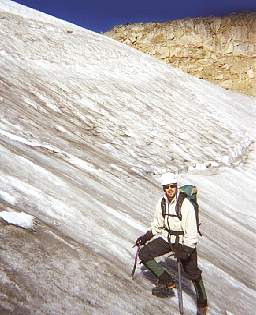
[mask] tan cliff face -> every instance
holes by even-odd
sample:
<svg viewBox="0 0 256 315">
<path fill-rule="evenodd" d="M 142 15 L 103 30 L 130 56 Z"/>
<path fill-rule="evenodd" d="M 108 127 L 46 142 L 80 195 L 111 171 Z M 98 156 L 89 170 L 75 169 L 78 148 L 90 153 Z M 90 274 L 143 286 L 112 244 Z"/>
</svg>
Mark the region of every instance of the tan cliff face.
<svg viewBox="0 0 256 315">
<path fill-rule="evenodd" d="M 225 17 L 193 18 L 172 21 L 164 23 L 146 23 L 132 24 L 117 26 L 105 34 L 106 35 L 131 46 L 143 52 L 155 57 L 183 70 L 199 78 L 205 79 L 220 85 L 225 88 L 256 96 L 256 12 L 248 13 L 234 14 Z"/>
</svg>

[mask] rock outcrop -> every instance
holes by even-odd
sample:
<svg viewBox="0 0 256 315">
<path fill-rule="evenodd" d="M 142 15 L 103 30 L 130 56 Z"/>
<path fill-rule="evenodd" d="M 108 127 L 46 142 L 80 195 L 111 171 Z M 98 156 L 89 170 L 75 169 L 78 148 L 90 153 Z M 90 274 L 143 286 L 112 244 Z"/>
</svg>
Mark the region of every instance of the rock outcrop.
<svg viewBox="0 0 256 315">
<path fill-rule="evenodd" d="M 185 71 L 197 77 L 208 80 L 220 85 L 225 88 L 241 92 L 250 95 L 256 95 L 256 12 L 248 13 L 233 14 L 225 17 L 193 18 L 172 21 L 164 23 L 146 23 L 132 24 L 117 26 L 105 34 L 108 36 L 164 61 Z"/>
</svg>

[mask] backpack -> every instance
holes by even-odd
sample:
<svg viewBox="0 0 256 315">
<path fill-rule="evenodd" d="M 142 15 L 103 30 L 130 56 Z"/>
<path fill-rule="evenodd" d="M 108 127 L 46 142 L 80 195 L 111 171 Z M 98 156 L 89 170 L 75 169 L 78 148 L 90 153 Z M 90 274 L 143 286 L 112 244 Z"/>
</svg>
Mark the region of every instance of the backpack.
<svg viewBox="0 0 256 315">
<path fill-rule="evenodd" d="M 197 190 L 196 186 L 190 185 L 185 185 L 180 187 L 180 192 L 178 196 L 177 202 L 175 210 L 176 210 L 176 215 L 169 215 L 172 216 L 177 216 L 181 222 L 182 218 L 181 211 L 181 207 L 185 198 L 187 198 L 192 204 L 194 208 L 195 212 L 196 221 L 197 225 L 197 229 L 200 236 L 202 236 L 202 235 L 199 229 L 200 224 L 199 221 L 199 206 L 197 200 Z M 167 214 L 166 213 L 166 201 L 164 197 L 163 197 L 161 203 L 162 215 L 164 218 Z"/>
</svg>

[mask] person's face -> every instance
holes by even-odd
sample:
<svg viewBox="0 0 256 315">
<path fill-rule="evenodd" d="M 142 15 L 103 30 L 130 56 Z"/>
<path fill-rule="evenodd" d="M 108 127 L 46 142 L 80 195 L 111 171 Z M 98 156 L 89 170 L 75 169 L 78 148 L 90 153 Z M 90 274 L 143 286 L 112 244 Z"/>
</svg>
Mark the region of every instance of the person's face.
<svg viewBox="0 0 256 315">
<path fill-rule="evenodd" d="M 170 185 L 165 185 L 164 184 L 163 189 L 168 200 L 170 201 L 176 196 L 177 188 L 177 184 L 168 184 Z"/>
</svg>

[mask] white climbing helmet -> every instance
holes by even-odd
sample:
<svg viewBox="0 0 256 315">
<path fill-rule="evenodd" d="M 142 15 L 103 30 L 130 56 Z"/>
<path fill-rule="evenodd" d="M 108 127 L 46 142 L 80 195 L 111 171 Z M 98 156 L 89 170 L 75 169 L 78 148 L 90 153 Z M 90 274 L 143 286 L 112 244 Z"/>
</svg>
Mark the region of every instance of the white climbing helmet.
<svg viewBox="0 0 256 315">
<path fill-rule="evenodd" d="M 166 173 L 162 175 L 160 181 L 162 186 L 170 184 L 173 184 L 177 183 L 178 177 L 176 174 L 172 173 Z"/>
</svg>

